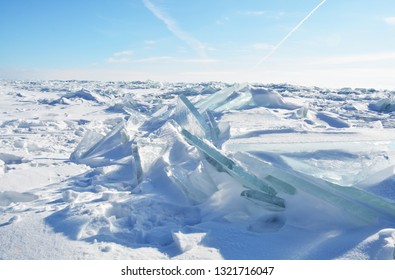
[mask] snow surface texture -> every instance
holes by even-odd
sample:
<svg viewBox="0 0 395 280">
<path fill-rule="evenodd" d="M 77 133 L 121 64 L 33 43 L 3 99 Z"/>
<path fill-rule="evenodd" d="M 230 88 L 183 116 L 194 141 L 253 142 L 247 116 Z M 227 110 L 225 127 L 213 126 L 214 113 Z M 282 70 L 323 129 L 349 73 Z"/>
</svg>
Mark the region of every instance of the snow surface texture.
<svg viewBox="0 0 395 280">
<path fill-rule="evenodd" d="M 36 82 L 0 81 L 0 259 L 393 259 L 395 243 L 395 112 L 394 92 L 347 88 L 336 90 L 285 85 L 263 85 L 207 83 L 195 84 L 168 84 L 152 82 L 114 82 L 58 81 Z"/>
</svg>

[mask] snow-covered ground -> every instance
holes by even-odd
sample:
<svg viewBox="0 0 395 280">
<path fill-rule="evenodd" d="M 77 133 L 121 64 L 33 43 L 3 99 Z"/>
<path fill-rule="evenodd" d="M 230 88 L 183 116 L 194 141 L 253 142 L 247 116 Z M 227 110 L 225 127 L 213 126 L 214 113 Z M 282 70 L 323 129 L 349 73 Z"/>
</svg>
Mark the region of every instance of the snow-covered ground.
<svg viewBox="0 0 395 280">
<path fill-rule="evenodd" d="M 144 82 L 45 81 L 39 82 L 0 81 L 0 259 L 394 259 L 395 240 L 395 91 L 368 89 L 325 89 L 278 84 L 266 85 L 207 83 L 196 84 Z"/>
</svg>

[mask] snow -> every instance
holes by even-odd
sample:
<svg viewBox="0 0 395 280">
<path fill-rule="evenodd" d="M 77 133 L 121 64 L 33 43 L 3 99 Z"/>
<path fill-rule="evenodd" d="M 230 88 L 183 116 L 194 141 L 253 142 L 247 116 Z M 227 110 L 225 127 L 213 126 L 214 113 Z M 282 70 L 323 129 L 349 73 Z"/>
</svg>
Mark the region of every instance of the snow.
<svg viewBox="0 0 395 280">
<path fill-rule="evenodd" d="M 278 84 L 242 84 L 204 83 L 198 84 L 142 82 L 29 81 L 0 81 L 0 245 L 0 259 L 357 259 L 393 259 L 395 250 L 395 126 L 393 92 L 385 90 L 363 89 L 329 89 Z"/>
</svg>

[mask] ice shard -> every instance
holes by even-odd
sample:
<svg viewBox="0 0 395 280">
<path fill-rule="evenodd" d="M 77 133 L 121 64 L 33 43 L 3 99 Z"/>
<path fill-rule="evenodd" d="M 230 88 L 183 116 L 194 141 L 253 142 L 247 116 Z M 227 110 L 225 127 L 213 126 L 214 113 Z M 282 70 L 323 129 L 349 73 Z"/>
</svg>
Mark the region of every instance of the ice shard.
<svg viewBox="0 0 395 280">
<path fill-rule="evenodd" d="M 220 137 L 221 132 L 216 121 L 215 120 L 213 115 L 210 110 L 205 112 L 207 117 L 207 118 L 210 129 L 211 139 L 215 146 L 217 146 L 217 143 Z"/>
<path fill-rule="evenodd" d="M 225 104 L 231 100 L 238 96 L 238 92 L 248 90 L 248 84 L 245 83 L 241 84 L 236 84 L 228 88 L 225 88 L 200 101 L 194 105 L 200 110 L 198 111 L 203 112 L 209 110 L 214 110 L 219 107 Z"/>
<path fill-rule="evenodd" d="M 380 212 L 384 216 L 391 219 L 391 220 L 395 220 L 395 203 L 382 198 L 378 196 L 354 187 L 345 187 L 338 185 L 332 183 L 326 182 L 328 186 L 332 187 L 336 192 L 348 199 L 354 200 L 362 205 L 364 205 L 369 208 L 373 209 L 378 212 Z"/>
<path fill-rule="evenodd" d="M 252 197 L 257 200 L 261 200 L 267 204 L 271 204 L 273 206 L 277 209 L 284 209 L 285 205 L 285 202 L 282 198 L 276 197 L 277 191 L 276 189 L 270 186 L 258 178 L 253 174 L 250 173 L 234 161 L 228 157 L 224 155 L 219 151 L 215 148 L 206 143 L 202 140 L 196 136 L 193 135 L 188 131 L 182 128 L 181 133 L 187 140 L 189 142 L 196 147 L 208 157 L 209 159 L 222 168 L 229 174 L 245 187 L 249 189 L 254 190 L 254 195 L 249 195 L 249 193 L 245 193 L 243 196 L 250 198 Z"/>
<path fill-rule="evenodd" d="M 130 141 L 130 136 L 125 128 L 125 123 L 126 122 L 122 121 L 117 125 L 105 136 L 100 137 L 98 133 L 88 133 L 86 137 L 71 155 L 70 159 L 78 162 L 82 162 L 86 159 L 91 158 L 102 156 L 105 157 L 104 155 L 116 150 L 116 148 L 120 147 Z M 122 151 L 116 151 L 117 153 L 121 152 L 123 155 Z"/>
<path fill-rule="evenodd" d="M 221 112 L 227 110 L 235 110 L 248 107 L 251 107 L 252 103 L 252 94 L 249 92 L 239 92 L 234 94 L 233 98 L 228 98 L 231 100 L 229 100 L 225 103 L 213 109 L 213 111 L 217 112 Z"/>
<path fill-rule="evenodd" d="M 211 140 L 212 136 L 211 130 L 205 119 L 198 111 L 193 105 L 184 95 L 179 95 L 178 99 L 174 117 L 175 121 L 182 127 L 190 131 L 195 135 L 198 135 L 199 137 Z"/>
<path fill-rule="evenodd" d="M 395 218 L 395 204 L 388 201 L 382 198 L 353 187 L 342 187 L 318 178 L 311 177 L 293 170 L 283 170 L 267 163 L 252 155 L 245 153 L 238 153 L 234 156 L 249 166 L 260 166 L 264 171 L 274 177 L 279 178 L 283 181 L 293 185 L 299 191 L 305 192 L 311 195 L 343 210 L 362 223 L 374 223 L 379 218 L 389 219 L 393 221 Z"/>
<path fill-rule="evenodd" d="M 205 200 L 217 190 L 217 188 L 215 184 L 209 175 L 205 170 L 203 162 L 193 170 L 188 170 L 180 166 L 168 166 L 165 170 L 168 177 L 177 185 L 193 204 L 201 203 Z"/>
<path fill-rule="evenodd" d="M 274 196 L 272 196 L 262 192 L 254 190 L 246 190 L 241 193 L 241 196 L 269 210 L 275 211 L 279 211 L 284 210 L 285 206 L 285 200 L 281 198 Z"/>
<path fill-rule="evenodd" d="M 142 167 L 141 162 L 140 156 L 137 144 L 134 143 L 132 149 L 132 154 L 134 159 L 137 183 L 137 184 L 141 183 L 143 175 Z"/>
<path fill-rule="evenodd" d="M 76 148 L 72 153 L 70 156 L 70 160 L 77 161 L 80 159 L 85 157 L 96 146 L 104 137 L 103 135 L 94 131 L 87 131 L 82 139 Z"/>
</svg>

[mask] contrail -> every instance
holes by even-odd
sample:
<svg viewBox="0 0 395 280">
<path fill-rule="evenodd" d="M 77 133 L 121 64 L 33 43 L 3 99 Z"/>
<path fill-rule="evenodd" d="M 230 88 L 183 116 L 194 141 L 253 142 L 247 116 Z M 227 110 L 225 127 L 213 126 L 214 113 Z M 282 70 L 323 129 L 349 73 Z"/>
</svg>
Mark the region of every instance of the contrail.
<svg viewBox="0 0 395 280">
<path fill-rule="evenodd" d="M 207 56 L 205 51 L 207 47 L 201 42 L 180 28 L 175 21 L 156 6 L 148 0 L 143 0 L 145 7 L 149 10 L 160 20 L 165 24 L 169 31 L 173 33 L 176 37 L 183 41 L 198 53 L 201 58 L 206 58 Z"/>
<path fill-rule="evenodd" d="M 302 26 L 304 22 L 308 20 L 310 16 L 312 16 L 320 7 L 322 5 L 327 1 L 325 0 L 323 0 L 304 18 L 282 39 L 271 51 L 256 64 L 256 66 L 258 66 L 274 54 L 283 44 L 288 38 Z"/>
</svg>

